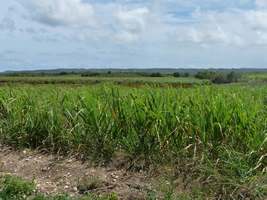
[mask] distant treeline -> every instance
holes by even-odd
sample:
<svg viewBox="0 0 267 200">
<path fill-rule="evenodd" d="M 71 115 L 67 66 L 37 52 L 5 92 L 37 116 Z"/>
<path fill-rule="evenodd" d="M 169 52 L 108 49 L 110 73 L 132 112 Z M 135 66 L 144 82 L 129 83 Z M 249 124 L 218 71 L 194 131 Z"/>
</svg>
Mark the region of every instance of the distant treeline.
<svg viewBox="0 0 267 200">
<path fill-rule="evenodd" d="M 211 83 L 219 84 L 232 83 L 240 81 L 241 77 L 241 74 L 237 72 L 233 71 L 228 73 L 217 72 L 211 71 L 201 71 L 203 72 L 198 72 L 195 76 L 195 78 L 202 79 L 207 79 L 211 81 L 213 82 Z"/>
<path fill-rule="evenodd" d="M 218 84 L 231 83 L 240 81 L 242 73 L 246 73 L 246 71 L 238 70 L 234 70 L 232 71 L 228 69 L 222 70 L 200 70 L 192 71 L 192 69 L 187 70 L 179 70 L 167 73 L 167 71 L 160 70 L 155 72 L 155 69 L 151 70 L 147 69 L 147 70 L 134 71 L 134 70 L 130 71 L 124 70 L 126 71 L 112 70 L 102 70 L 95 71 L 91 70 L 74 70 L 72 71 L 68 70 L 64 71 L 60 70 L 44 71 L 37 71 L 29 72 L 31 71 L 20 72 L 16 72 L 2 73 L 1 76 L 22 77 L 30 77 L 61 76 L 69 76 L 74 75 L 84 77 L 158 77 L 171 76 L 179 78 L 180 77 L 194 77 L 198 79 L 204 79 L 209 80 L 213 83 Z"/>
<path fill-rule="evenodd" d="M 73 75 L 77 75 L 80 73 L 76 72 L 57 72 L 53 73 L 39 72 L 33 72 L 35 73 L 27 72 L 12 72 L 8 73 L 4 73 L 0 74 L 3 76 L 18 77 L 40 77 L 45 76 L 43 77 L 48 76 L 58 76 Z"/>
<path fill-rule="evenodd" d="M 52 72 L 54 73 L 48 72 L 50 73 L 42 72 L 37 72 L 33 73 L 27 72 L 16 72 L 0 74 L 3 76 L 18 77 L 37 77 L 56 76 L 69 76 L 74 75 L 84 77 L 162 77 L 166 76 L 183 77 L 188 77 L 193 74 L 191 74 L 187 72 L 183 73 L 184 72 L 174 72 L 173 74 L 169 74 L 157 72 L 114 72 L 110 71 L 102 72 L 89 71 L 83 72 L 67 71 L 69 72 L 62 71 L 58 72 Z"/>
<path fill-rule="evenodd" d="M 75 68 L 71 69 L 61 69 L 43 70 L 21 71 L 9 71 L 0 73 L 0 75 L 11 76 L 51 76 L 56 75 L 54 76 L 67 75 L 78 75 L 91 76 L 95 75 L 97 76 L 103 74 L 103 75 L 110 74 L 117 75 L 115 74 L 124 75 L 135 75 L 146 76 L 158 74 L 165 75 L 173 75 L 176 77 L 185 77 L 189 75 L 194 76 L 200 72 L 207 72 L 205 71 L 220 73 L 228 73 L 232 72 L 240 73 L 263 72 L 267 72 L 267 69 L 262 68 L 262 69 L 251 68 L 229 69 L 215 69 L 209 68 L 211 69 L 189 68 L 144 68 L 140 69 L 134 68 L 126 69 L 120 68 L 122 69 L 116 68 L 103 68 L 99 69 L 95 68 L 88 69 L 82 68 L 78 69 Z"/>
</svg>

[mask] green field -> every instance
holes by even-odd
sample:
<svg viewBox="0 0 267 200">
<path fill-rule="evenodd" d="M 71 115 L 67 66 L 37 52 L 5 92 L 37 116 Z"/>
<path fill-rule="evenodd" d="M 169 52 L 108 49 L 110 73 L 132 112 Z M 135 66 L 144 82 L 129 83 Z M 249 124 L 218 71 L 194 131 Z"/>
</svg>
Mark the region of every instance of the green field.
<svg viewBox="0 0 267 200">
<path fill-rule="evenodd" d="M 0 87 L 0 142 L 21 149 L 25 148 L 44 149 L 48 152 L 58 153 L 64 155 L 75 154 L 92 161 L 108 163 L 118 151 L 127 155 L 130 170 L 140 169 L 145 170 L 156 169 L 165 165 L 176 173 L 192 177 L 187 184 L 193 184 L 193 180 L 198 180 L 200 185 L 196 189 L 206 198 L 239 199 L 243 196 L 253 199 L 265 199 L 267 194 L 267 178 L 266 174 L 267 158 L 267 86 L 263 85 L 255 87 L 247 85 L 211 86 L 200 86 L 189 89 L 175 88 L 152 88 L 147 86 L 140 88 L 131 88 L 110 84 L 101 84 L 94 86 L 86 86 L 72 87 L 68 85 L 12 85 Z M 174 80 L 168 78 L 162 80 Z"/>
<path fill-rule="evenodd" d="M 106 77 L 102 76 L 94 77 L 82 77 L 79 75 L 65 75 L 63 76 L 44 76 L 24 77 L 20 77 L 0 76 L 0 84 L 59 84 L 88 85 L 92 85 L 105 83 L 121 85 L 123 86 L 138 87 L 148 85 L 152 86 L 173 87 L 190 87 L 194 85 L 204 84 L 208 84 L 210 82 L 207 80 L 203 80 L 197 79 L 193 77 L 181 77 L 177 78 L 172 76 L 157 77 L 153 77 L 131 76 L 130 77 L 124 76 L 115 76 Z"/>
<path fill-rule="evenodd" d="M 253 72 L 255 73 L 248 73 L 244 76 L 245 78 L 246 79 L 250 81 L 259 81 L 266 82 L 267 80 L 267 73 L 265 72 L 260 72 L 262 73 L 258 72 Z"/>
</svg>

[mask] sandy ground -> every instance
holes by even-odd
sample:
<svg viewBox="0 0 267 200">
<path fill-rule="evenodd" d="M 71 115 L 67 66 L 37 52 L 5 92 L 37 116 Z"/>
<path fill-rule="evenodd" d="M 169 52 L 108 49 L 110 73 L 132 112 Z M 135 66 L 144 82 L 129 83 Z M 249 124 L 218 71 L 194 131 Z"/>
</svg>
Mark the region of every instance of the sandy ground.
<svg viewBox="0 0 267 200">
<path fill-rule="evenodd" d="M 114 166 L 104 167 L 97 167 L 93 166 L 89 163 L 84 163 L 74 158 L 66 158 L 53 155 L 43 154 L 39 152 L 26 150 L 22 151 L 15 151 L 9 148 L 0 146 L 0 176 L 8 174 L 18 176 L 28 180 L 33 180 L 36 184 L 39 191 L 46 194 L 51 194 L 68 193 L 71 195 L 79 195 L 82 193 L 90 192 L 99 194 L 115 192 L 122 199 L 144 199 L 147 193 L 152 190 L 152 178 L 143 172 L 130 172 L 124 169 L 120 169 Z"/>
</svg>

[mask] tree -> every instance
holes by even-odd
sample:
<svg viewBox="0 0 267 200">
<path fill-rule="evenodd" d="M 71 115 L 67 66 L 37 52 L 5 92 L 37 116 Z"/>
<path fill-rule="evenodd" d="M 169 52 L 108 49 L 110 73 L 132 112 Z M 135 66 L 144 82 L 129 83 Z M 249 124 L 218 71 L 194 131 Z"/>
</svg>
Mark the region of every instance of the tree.
<svg viewBox="0 0 267 200">
<path fill-rule="evenodd" d="M 240 78 L 240 74 L 237 73 L 233 71 L 231 72 L 227 75 L 227 80 L 232 83 L 233 82 L 238 82 Z"/>
<path fill-rule="evenodd" d="M 183 74 L 183 77 L 189 77 L 191 75 L 187 72 Z"/>
<path fill-rule="evenodd" d="M 217 76 L 218 74 L 216 72 L 208 71 L 202 71 L 198 72 L 195 76 L 196 78 L 201 79 L 207 79 L 211 80 Z"/>
<path fill-rule="evenodd" d="M 212 83 L 219 84 L 231 83 L 238 82 L 240 78 L 240 74 L 237 73 L 233 71 L 227 74 L 228 73 L 223 73 L 211 71 L 201 71 L 196 74 L 195 77 L 199 79 L 207 79 L 212 81 Z"/>
<path fill-rule="evenodd" d="M 176 72 L 172 74 L 174 75 L 172 76 L 177 77 L 181 77 L 181 74 L 178 72 Z"/>
<path fill-rule="evenodd" d="M 229 81 L 227 79 L 227 75 L 223 74 L 216 74 L 216 75 L 212 80 L 213 83 L 218 84 L 222 84 L 229 83 Z"/>
<path fill-rule="evenodd" d="M 154 77 L 162 77 L 162 74 L 158 72 L 154 73 L 153 73 L 149 76 Z"/>
</svg>

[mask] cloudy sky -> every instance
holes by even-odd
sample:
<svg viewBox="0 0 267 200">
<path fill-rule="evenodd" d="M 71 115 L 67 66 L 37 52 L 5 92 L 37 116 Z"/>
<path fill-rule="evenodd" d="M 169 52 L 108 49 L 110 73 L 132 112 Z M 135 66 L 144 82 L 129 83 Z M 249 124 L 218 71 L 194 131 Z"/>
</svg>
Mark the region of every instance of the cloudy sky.
<svg viewBox="0 0 267 200">
<path fill-rule="evenodd" d="M 260 68 L 267 67 L 267 0 L 10 0 L 6 1 L 0 0 L 0 71 L 8 70 L 68 67 L 180 67 L 251 67 Z"/>
</svg>

